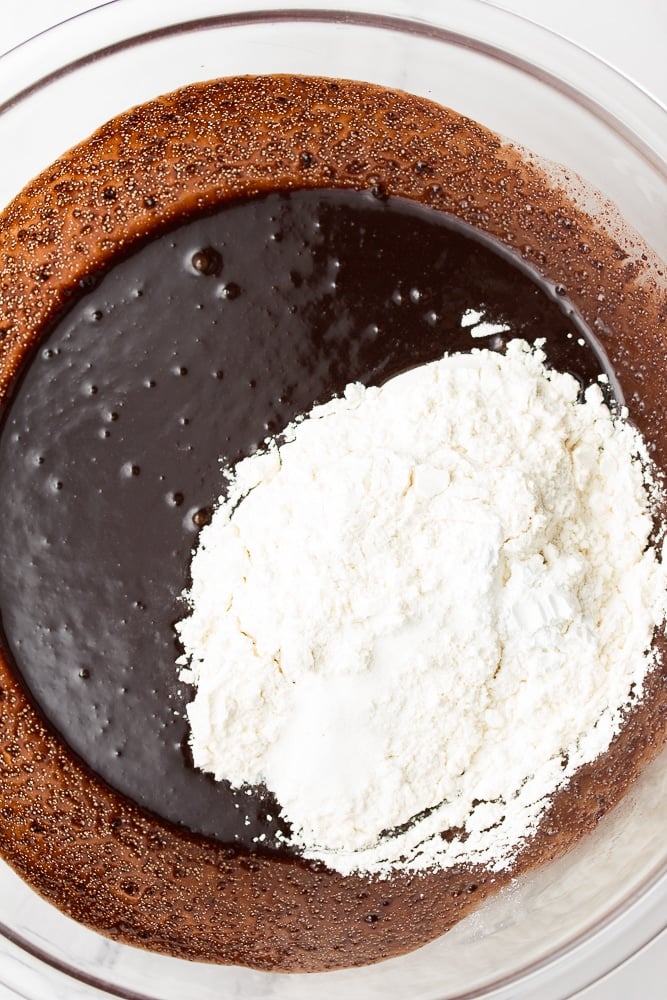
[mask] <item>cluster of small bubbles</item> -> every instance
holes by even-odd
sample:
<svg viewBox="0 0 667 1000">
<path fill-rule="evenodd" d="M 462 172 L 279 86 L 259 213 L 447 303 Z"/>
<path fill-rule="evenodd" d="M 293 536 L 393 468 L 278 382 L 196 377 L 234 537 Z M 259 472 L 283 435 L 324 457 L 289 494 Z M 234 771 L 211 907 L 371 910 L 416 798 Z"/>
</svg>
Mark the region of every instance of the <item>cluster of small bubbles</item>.
<svg viewBox="0 0 667 1000">
<path fill-rule="evenodd" d="M 356 175 L 361 174 L 364 170 L 364 163 L 358 159 L 354 159 L 345 164 L 344 170 L 348 173 L 352 175 Z"/>
</svg>

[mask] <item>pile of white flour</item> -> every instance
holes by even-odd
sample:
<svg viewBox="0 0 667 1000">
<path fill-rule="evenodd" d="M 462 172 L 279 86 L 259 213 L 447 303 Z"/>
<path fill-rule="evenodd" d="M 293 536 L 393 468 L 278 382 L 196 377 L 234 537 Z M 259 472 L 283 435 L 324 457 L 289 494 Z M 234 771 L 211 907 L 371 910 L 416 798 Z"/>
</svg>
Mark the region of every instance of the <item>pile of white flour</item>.
<svg viewBox="0 0 667 1000">
<path fill-rule="evenodd" d="M 484 350 L 452 356 L 397 377 L 380 389 L 355 386 L 287 429 L 284 444 L 273 442 L 229 472 L 229 491 L 202 534 L 193 562 L 188 616 L 177 626 L 185 649 L 183 677 L 198 687 L 188 711 L 195 764 L 236 786 L 263 783 L 275 793 L 302 852 L 344 873 L 480 862 L 496 870 L 506 866 L 542 816 L 551 795 L 581 766 L 606 750 L 653 662 L 649 646 L 666 613 L 666 575 L 657 552 L 647 544 L 653 526 L 644 443 L 629 424 L 612 416 L 597 385 L 579 403 L 575 378 L 545 369 L 543 352 L 514 340 L 504 356 Z"/>
</svg>

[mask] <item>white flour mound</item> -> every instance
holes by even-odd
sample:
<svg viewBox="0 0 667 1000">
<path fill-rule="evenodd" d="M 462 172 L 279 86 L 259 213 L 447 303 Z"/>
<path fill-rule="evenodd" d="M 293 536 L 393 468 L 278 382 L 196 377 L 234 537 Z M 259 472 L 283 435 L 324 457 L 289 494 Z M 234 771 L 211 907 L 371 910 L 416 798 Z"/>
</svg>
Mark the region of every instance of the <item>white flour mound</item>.
<svg viewBox="0 0 667 1000">
<path fill-rule="evenodd" d="M 667 580 L 659 556 L 648 544 L 652 522 L 647 456 L 640 436 L 625 420 L 613 418 L 597 385 L 589 388 L 580 404 L 575 378 L 545 369 L 543 352 L 513 340 L 504 356 L 484 350 L 448 357 L 397 377 L 380 389 L 355 385 L 287 429 L 284 444 L 273 442 L 228 473 L 229 490 L 201 537 L 192 565 L 191 612 L 178 626 L 188 667 L 181 674 L 198 688 L 188 710 L 195 765 L 234 786 L 263 783 L 274 792 L 304 854 L 344 873 L 480 863 L 498 871 L 510 864 L 523 840 L 534 831 L 553 793 L 581 766 L 605 752 L 653 663 L 652 634 L 665 621 Z"/>
</svg>

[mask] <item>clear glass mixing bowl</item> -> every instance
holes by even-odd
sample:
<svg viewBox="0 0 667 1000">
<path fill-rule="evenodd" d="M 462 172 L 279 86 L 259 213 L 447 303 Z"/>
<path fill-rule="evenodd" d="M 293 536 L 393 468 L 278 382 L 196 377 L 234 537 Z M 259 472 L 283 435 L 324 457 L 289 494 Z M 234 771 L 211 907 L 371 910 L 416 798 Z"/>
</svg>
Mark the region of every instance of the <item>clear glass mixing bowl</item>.
<svg viewBox="0 0 667 1000">
<path fill-rule="evenodd" d="M 616 203 L 621 215 L 663 258 L 667 258 L 667 112 L 621 75 L 565 40 L 480 0 L 420 0 L 418 17 L 410 0 L 340 0 L 332 10 L 295 0 L 287 10 L 271 0 L 118 0 L 40 35 L 0 59 L 0 204 L 6 204 L 32 176 L 106 120 L 128 107 L 193 81 L 234 74 L 292 72 L 362 79 L 404 89 L 455 108 L 552 162 L 565 165 L 571 182 L 575 172 Z M 628 958 L 667 925 L 667 840 L 663 834 L 667 797 L 667 753 L 648 769 L 621 805 L 574 852 L 510 887 L 442 938 L 410 955 L 362 969 L 308 976 L 287 976 L 183 962 L 113 943 L 67 919 L 30 890 L 8 867 L 0 865 L 0 982 L 28 1000 L 109 995 L 147 1000 L 212 1000 L 224 996 L 321 1000 L 337 997 L 438 1000 L 476 996 L 554 1000 L 572 995 Z"/>
</svg>

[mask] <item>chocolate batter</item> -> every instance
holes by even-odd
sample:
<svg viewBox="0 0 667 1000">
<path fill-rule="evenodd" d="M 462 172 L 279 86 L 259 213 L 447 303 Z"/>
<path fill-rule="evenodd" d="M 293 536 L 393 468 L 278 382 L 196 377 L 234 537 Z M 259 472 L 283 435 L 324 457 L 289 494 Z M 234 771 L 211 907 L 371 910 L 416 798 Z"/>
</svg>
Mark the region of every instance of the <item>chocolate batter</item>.
<svg viewBox="0 0 667 1000">
<path fill-rule="evenodd" d="M 0 215 L 0 401 L 7 400 L 2 442 L 2 609 L 8 649 L 0 658 L 0 853 L 33 887 L 71 916 L 115 938 L 174 955 L 286 971 L 314 971 L 358 965 L 403 953 L 443 933 L 483 898 L 526 870 L 561 854 L 596 825 L 664 744 L 667 730 L 667 687 L 662 666 L 648 679 L 646 696 L 601 760 L 583 768 L 555 800 L 511 871 L 495 873 L 465 868 L 380 879 L 340 874 L 275 852 L 255 853 L 237 842 L 223 819 L 234 799 L 188 768 L 181 711 L 188 694 L 177 684 L 171 630 L 192 544 L 219 487 L 218 454 L 231 461 L 354 376 L 370 382 L 456 347 L 462 310 L 482 306 L 528 339 L 557 328 L 548 345 L 553 362 L 590 381 L 601 365 L 582 327 L 565 313 L 570 302 L 601 341 L 636 421 L 660 465 L 667 466 L 666 304 L 664 271 L 639 240 L 613 234 L 603 211 L 593 220 L 535 164 L 475 122 L 416 97 L 358 82 L 275 76 L 224 80 L 189 87 L 123 114 L 52 165 Z M 542 278 L 520 278 L 517 265 L 457 234 L 426 206 L 456 218 L 497 239 Z M 248 803 L 251 823 L 265 824 L 261 795 Z M 471 298 L 451 301 L 473 276 L 482 281 Z M 335 303 L 364 302 L 358 320 Z M 60 585 L 45 586 L 40 569 L 60 574 Z M 139 636 L 141 655 L 127 653 Z M 236 225 L 245 239 L 228 239 Z"/>
<path fill-rule="evenodd" d="M 194 693 L 178 683 L 173 623 L 186 611 L 180 599 L 196 534 L 222 489 L 220 458 L 232 464 L 299 415 L 343 390 L 350 380 L 375 385 L 410 367 L 474 346 L 501 346 L 509 337 L 546 338 L 551 361 L 588 384 L 602 371 L 591 341 L 574 318 L 572 305 L 507 252 L 444 214 L 402 199 L 379 199 L 368 192 L 318 190 L 269 195 L 237 203 L 156 237 L 104 275 L 91 276 L 79 298 L 40 345 L 6 409 L 0 439 L 0 609 L 7 648 L 29 692 L 61 738 L 110 786 L 162 817 L 196 832 L 252 849 L 262 832 L 272 847 L 279 809 L 266 795 L 248 796 L 195 770 L 190 764 L 184 708 Z M 506 332 L 474 339 L 468 317 L 471 310 Z"/>
</svg>

